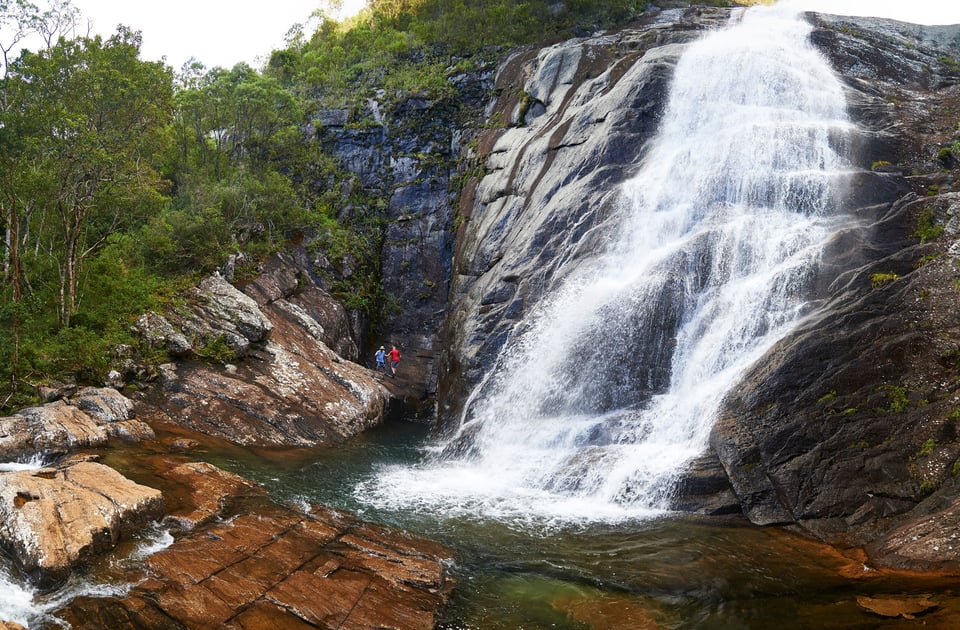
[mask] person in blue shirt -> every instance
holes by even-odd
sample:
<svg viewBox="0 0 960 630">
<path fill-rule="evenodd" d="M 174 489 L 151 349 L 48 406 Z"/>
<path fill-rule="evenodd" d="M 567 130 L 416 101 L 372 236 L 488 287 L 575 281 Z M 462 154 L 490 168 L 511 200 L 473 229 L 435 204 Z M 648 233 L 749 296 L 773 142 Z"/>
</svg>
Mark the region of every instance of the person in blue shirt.
<svg viewBox="0 0 960 630">
<path fill-rule="evenodd" d="M 385 359 L 385 350 L 384 346 L 381 346 L 375 355 L 376 363 L 376 370 L 386 372 Z"/>
</svg>

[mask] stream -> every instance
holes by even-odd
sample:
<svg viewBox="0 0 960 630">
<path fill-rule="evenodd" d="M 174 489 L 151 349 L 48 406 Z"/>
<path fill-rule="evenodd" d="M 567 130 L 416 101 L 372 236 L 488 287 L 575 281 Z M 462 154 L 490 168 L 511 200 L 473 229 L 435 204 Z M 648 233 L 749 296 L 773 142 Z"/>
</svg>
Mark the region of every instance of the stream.
<svg viewBox="0 0 960 630">
<path fill-rule="evenodd" d="M 758 528 L 737 517 L 706 518 L 668 512 L 653 518 L 562 525 L 550 520 L 480 518 L 425 509 L 373 508 L 358 498 L 358 489 L 391 466 L 411 466 L 431 457 L 430 428 L 421 424 L 395 421 L 337 448 L 278 453 L 252 452 L 226 445 L 207 445 L 191 455 L 263 484 L 277 501 L 285 504 L 322 503 L 357 513 L 365 519 L 405 529 L 448 545 L 456 552 L 457 564 L 450 569 L 458 585 L 440 626 L 444 630 L 654 628 L 847 628 L 908 627 L 909 620 L 879 618 L 857 605 L 857 596 L 932 596 L 940 605 L 939 613 L 960 614 L 960 580 L 915 577 L 865 570 L 861 562 L 826 546 L 778 528 Z M 132 444 L 107 453 L 104 462 L 135 474 L 138 450 Z"/>
</svg>

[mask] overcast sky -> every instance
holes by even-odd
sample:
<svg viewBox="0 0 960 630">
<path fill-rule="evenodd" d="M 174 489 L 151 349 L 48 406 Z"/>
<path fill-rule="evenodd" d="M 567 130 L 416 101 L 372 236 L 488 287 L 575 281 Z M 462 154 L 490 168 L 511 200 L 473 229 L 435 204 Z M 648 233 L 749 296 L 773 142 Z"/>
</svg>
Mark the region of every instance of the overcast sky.
<svg viewBox="0 0 960 630">
<path fill-rule="evenodd" d="M 208 67 L 221 66 L 229 68 L 239 61 L 245 61 L 259 68 L 258 58 L 264 58 L 274 49 L 283 45 L 285 35 L 293 24 L 306 21 L 312 11 L 321 5 L 321 0 L 172 0 L 154 1 L 132 0 L 72 0 L 85 17 L 92 21 L 94 32 L 107 36 L 113 33 L 118 24 L 123 24 L 143 33 L 142 58 L 149 60 L 158 60 L 165 56 L 168 64 L 177 70 L 193 55 Z M 780 0 L 797 4 L 803 8 L 824 12 L 889 17 L 905 21 L 930 24 L 960 24 L 960 0 Z M 344 0 L 345 11 L 354 12 L 365 5 L 365 0 Z"/>
<path fill-rule="evenodd" d="M 960 2 L 956 0 L 780 0 L 792 3 L 808 10 L 835 14 L 886 17 L 903 21 L 924 24 L 960 24 Z"/>
<path fill-rule="evenodd" d="M 322 4 L 317 0 L 169 0 L 155 1 L 133 0 L 73 0 L 73 4 L 93 23 L 94 32 L 109 36 L 121 24 L 143 32 L 142 59 L 157 60 L 165 56 L 168 64 L 178 69 L 193 55 L 208 67 L 219 66 L 229 68 L 239 61 L 254 62 L 284 44 L 284 37 L 293 24 L 306 21 L 312 12 Z M 343 0 L 344 10 L 354 12 L 365 5 L 365 0 Z M 33 0 L 38 4 L 43 4 L 42 0 Z"/>
</svg>

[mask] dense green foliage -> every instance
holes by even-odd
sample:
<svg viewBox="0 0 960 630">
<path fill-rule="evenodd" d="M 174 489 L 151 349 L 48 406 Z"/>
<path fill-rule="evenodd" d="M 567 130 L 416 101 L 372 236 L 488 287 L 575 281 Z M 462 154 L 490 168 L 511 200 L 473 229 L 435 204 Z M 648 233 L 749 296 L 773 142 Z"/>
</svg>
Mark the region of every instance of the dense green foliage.
<svg viewBox="0 0 960 630">
<path fill-rule="evenodd" d="M 179 71 L 140 59 L 140 34 L 122 27 L 109 39 L 76 37 L 72 29 L 80 13 L 66 0 L 51 0 L 42 8 L 27 0 L 0 0 L 2 71 L 0 78 L 0 223 L 3 227 L 0 303 L 0 409 L 30 402 L 34 385 L 55 380 L 101 382 L 117 344 L 134 344 L 129 326 L 141 312 L 162 307 L 186 283 L 217 268 L 229 254 L 241 252 L 253 263 L 292 240 L 306 239 L 330 261 L 332 287 L 348 308 L 363 309 L 375 325 L 387 307 L 380 281 L 380 254 L 386 229 L 385 200 L 361 188 L 309 134 L 311 113 L 322 107 L 347 108 L 350 126 L 366 126 L 359 103 L 376 92 L 387 107 L 411 95 L 437 100 L 453 98 L 456 92 L 448 78 L 480 58 L 493 59 L 506 47 L 589 32 L 630 19 L 645 8 L 646 0 L 549 2 L 494 0 L 373 0 L 361 14 L 342 24 L 316 13 L 311 26 L 295 25 L 285 49 L 275 51 L 262 72 L 241 63 L 229 70 L 189 64 Z M 30 34 L 40 34 L 44 47 L 9 58 L 18 43 Z"/>
<path fill-rule="evenodd" d="M 384 89 L 390 94 L 417 92 L 433 98 L 441 98 L 454 92 L 447 75 L 470 65 L 470 59 L 478 55 L 495 55 L 503 48 L 593 32 L 597 29 L 625 22 L 645 10 L 648 0 L 582 0 L 560 3 L 544 0 L 515 1 L 509 0 L 371 0 L 368 8 L 345 26 L 325 20 L 310 38 L 303 37 L 303 29 L 294 29 L 288 48 L 274 52 L 265 71 L 298 90 L 336 105 L 357 101 L 376 89 Z"/>
</svg>

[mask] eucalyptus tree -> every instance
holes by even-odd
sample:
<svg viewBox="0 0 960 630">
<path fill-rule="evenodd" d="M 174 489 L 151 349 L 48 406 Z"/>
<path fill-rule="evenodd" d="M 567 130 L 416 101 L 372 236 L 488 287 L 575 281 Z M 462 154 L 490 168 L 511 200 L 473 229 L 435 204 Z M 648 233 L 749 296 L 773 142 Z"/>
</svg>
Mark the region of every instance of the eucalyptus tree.
<svg viewBox="0 0 960 630">
<path fill-rule="evenodd" d="M 21 170 L 33 174 L 14 185 L 21 195 L 29 196 L 36 206 L 34 232 L 35 250 L 56 271 L 58 283 L 57 318 L 60 326 L 68 326 L 77 306 L 78 282 L 83 262 L 106 244 L 109 234 L 144 221 L 143 213 L 161 201 L 162 183 L 154 167 L 156 155 L 161 152 L 172 109 L 172 76 L 164 64 L 139 60 L 140 34 L 121 27 L 116 34 L 105 41 L 100 38 L 60 39 L 54 46 L 37 53 L 27 53 L 12 63 L 5 88 L 19 119 L 25 121 L 18 163 Z"/>
</svg>

